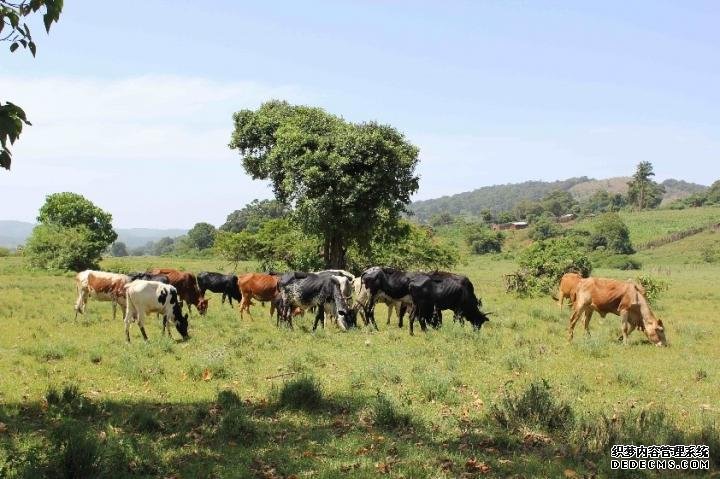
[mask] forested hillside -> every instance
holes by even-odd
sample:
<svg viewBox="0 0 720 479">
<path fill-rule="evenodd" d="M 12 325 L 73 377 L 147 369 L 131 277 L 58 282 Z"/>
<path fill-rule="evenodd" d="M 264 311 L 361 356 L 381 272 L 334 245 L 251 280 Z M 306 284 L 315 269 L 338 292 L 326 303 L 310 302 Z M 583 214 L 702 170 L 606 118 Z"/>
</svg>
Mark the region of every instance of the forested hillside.
<svg viewBox="0 0 720 479">
<path fill-rule="evenodd" d="M 527 181 L 522 183 L 487 186 L 471 191 L 433 199 L 414 202 L 409 207 L 419 221 L 427 220 L 435 214 L 448 213 L 454 216 L 478 217 L 485 209 L 495 214 L 511 210 L 522 201 L 528 200 L 535 201 L 556 190 L 568 191 L 578 200 L 585 200 L 600 189 L 613 193 L 625 194 L 628 190 L 627 183 L 630 177 L 617 177 L 597 180 L 586 177 L 576 177 L 552 182 L 538 181 Z M 686 197 L 692 194 L 706 190 L 707 186 L 674 179 L 667 179 L 660 184 L 665 188 L 663 203 Z"/>
</svg>

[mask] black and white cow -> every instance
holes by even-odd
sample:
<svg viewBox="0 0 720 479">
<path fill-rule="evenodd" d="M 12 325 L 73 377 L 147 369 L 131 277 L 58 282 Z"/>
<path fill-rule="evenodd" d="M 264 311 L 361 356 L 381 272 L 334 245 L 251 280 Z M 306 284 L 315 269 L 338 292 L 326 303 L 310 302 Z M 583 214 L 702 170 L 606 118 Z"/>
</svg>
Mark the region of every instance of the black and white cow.
<svg viewBox="0 0 720 479">
<path fill-rule="evenodd" d="M 200 272 L 197 276 L 197 281 L 201 295 L 204 297 L 206 291 L 209 290 L 215 293 L 222 293 L 222 303 L 223 305 L 227 296 L 230 306 L 233 307 L 232 300 L 234 299 L 239 303 L 242 298 L 238 283 L 238 279 L 237 275 L 231 274 L 224 274 L 213 272 Z"/>
<path fill-rule="evenodd" d="M 330 275 L 336 278 L 339 284 L 341 294 L 343 295 L 348 306 L 348 307 L 352 307 L 353 295 L 353 289 L 352 284 L 355 279 L 354 275 L 348 271 L 336 269 L 331 269 L 329 270 L 316 271 L 315 274 L 322 275 Z M 331 321 L 338 322 L 339 316 L 336 308 L 334 302 L 324 304 L 325 316 L 325 323 Z"/>
<path fill-rule="evenodd" d="M 408 288 L 415 307 L 410 319 L 410 334 L 413 334 L 413 324 L 415 319 L 419 320 L 422 329 L 426 330 L 425 323 L 439 321 L 440 313 L 444 310 L 452 310 L 456 318 L 464 318 L 470 322 L 477 331 L 489 319 L 486 314 L 481 311 L 479 307 L 480 302 L 474 292 L 474 287 L 467 277 L 447 272 L 416 273 L 409 283 Z"/>
<path fill-rule="evenodd" d="M 410 283 L 414 277 L 421 273 L 407 272 L 392 268 L 375 266 L 364 271 L 361 276 L 363 286 L 369 291 L 370 298 L 364 306 L 365 317 L 378 329 L 374 315 L 375 305 L 380 295 L 384 295 L 386 298 L 406 304 L 412 303 L 412 299 L 409 288 Z M 402 319 L 399 324 L 402 326 Z"/>
<path fill-rule="evenodd" d="M 338 324 L 343 331 L 354 325 L 354 318 L 341 291 L 341 283 L 333 274 L 320 274 L 300 272 L 291 272 L 283 275 L 278 282 L 278 288 L 282 296 L 282 317 L 292 328 L 292 315 L 295 308 L 306 310 L 316 306 L 316 317 L 312 330 L 316 330 L 318 323 L 322 321 L 324 316 L 324 307 L 326 303 L 333 303 L 338 314 Z"/>
<path fill-rule="evenodd" d="M 406 311 L 412 310 L 413 304 L 408 295 L 406 302 L 400 300 L 396 300 L 386 295 L 383 291 L 378 291 L 374 298 L 375 304 L 380 303 L 384 303 L 387 307 L 388 311 L 387 320 L 389 326 L 393 310 L 398 317 L 398 327 L 403 328 L 403 318 Z M 366 326 L 370 323 L 366 313 L 371 301 L 371 296 L 370 292 L 364 285 L 361 277 L 357 277 L 352 282 L 354 297 L 356 304 L 355 308 L 362 317 Z"/>
<path fill-rule="evenodd" d="M 188 331 L 188 314 L 182 315 L 182 303 L 178 298 L 178 293 L 175 287 L 157 281 L 135 280 L 125 286 L 127 308 L 125 318 L 125 330 L 126 340 L 130 343 L 129 328 L 131 322 L 137 321 L 144 339 L 148 340 L 144 327 L 144 318 L 146 314 L 153 312 L 163 314 L 163 335 L 168 322 L 174 324 L 178 332 L 182 335 L 183 339 L 189 338 Z M 169 326 L 166 331 L 171 336 Z"/>
</svg>

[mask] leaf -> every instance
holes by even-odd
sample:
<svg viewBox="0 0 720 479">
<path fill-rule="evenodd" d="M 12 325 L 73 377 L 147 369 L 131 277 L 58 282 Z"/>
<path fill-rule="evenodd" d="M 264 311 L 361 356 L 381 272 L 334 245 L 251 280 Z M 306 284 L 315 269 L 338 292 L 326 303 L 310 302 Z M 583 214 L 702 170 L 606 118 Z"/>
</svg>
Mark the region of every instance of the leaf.
<svg viewBox="0 0 720 479">
<path fill-rule="evenodd" d="M 570 479 L 574 479 L 579 477 L 576 471 L 575 471 L 571 469 L 565 469 L 563 473 L 566 478 Z"/>
<path fill-rule="evenodd" d="M 202 378 L 204 381 L 208 381 L 212 379 L 213 375 L 212 371 L 208 368 L 207 368 L 203 371 Z"/>
<path fill-rule="evenodd" d="M 0 423 L 0 433 L 4 433 L 7 432 L 7 425 L 5 423 L 1 422 Z"/>
<path fill-rule="evenodd" d="M 14 52 L 19 46 L 20 45 L 16 42 L 15 42 L 11 44 L 10 48 L 10 52 Z"/>
<path fill-rule="evenodd" d="M 33 58 L 36 54 L 36 47 L 35 43 L 31 41 L 28 46 L 33 56 Z"/>
</svg>

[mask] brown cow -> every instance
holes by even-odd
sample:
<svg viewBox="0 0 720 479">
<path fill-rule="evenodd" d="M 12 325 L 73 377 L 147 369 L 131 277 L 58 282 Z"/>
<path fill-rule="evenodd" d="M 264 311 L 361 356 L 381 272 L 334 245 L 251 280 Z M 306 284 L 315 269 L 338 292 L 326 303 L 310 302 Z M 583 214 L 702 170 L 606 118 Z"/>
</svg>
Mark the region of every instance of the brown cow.
<svg viewBox="0 0 720 479">
<path fill-rule="evenodd" d="M 565 298 L 569 299 L 570 304 L 574 303 L 576 288 L 582 277 L 579 273 L 570 272 L 563 275 L 560 281 L 557 295 L 557 299 L 560 310 L 562 310 L 563 303 Z"/>
<path fill-rule="evenodd" d="M 650 341 L 659 346 L 667 345 L 662 321 L 656 318 L 651 310 L 643 289 L 633 282 L 625 282 L 613 279 L 593 278 L 581 279 L 577 287 L 575 300 L 573 304 L 573 313 L 570 319 L 569 328 L 569 340 L 572 340 L 574 327 L 581 315 L 585 314 L 584 325 L 587 334 L 589 334 L 589 321 L 594 311 L 598 311 L 603 318 L 608 312 L 622 317 L 622 343 L 627 344 L 628 335 L 636 328 L 643 330 Z"/>
<path fill-rule="evenodd" d="M 78 296 L 75 306 L 75 319 L 79 313 L 84 314 L 87 302 L 90 297 L 100 301 L 112 301 L 113 319 L 116 317 L 116 310 L 118 303 L 122 308 L 126 308 L 126 302 L 124 286 L 131 281 L 130 277 L 126 275 L 100 271 L 86 270 L 76 274 L 76 289 Z"/>
<path fill-rule="evenodd" d="M 240 305 L 240 315 L 243 320 L 243 312 L 247 311 L 252 320 L 252 315 L 250 312 L 251 299 L 255 299 L 264 302 L 273 301 L 278 294 L 277 284 L 280 277 L 276 275 L 261 273 L 250 273 L 238 276 L 238 285 L 241 292 L 242 299 Z"/>
<path fill-rule="evenodd" d="M 154 275 L 166 275 L 171 285 L 176 288 L 181 299 L 187 303 L 189 313 L 193 304 L 201 315 L 206 315 L 209 300 L 204 298 L 200 291 L 195 277 L 192 273 L 184 272 L 168 268 L 157 268 L 148 270 L 148 273 Z"/>
</svg>

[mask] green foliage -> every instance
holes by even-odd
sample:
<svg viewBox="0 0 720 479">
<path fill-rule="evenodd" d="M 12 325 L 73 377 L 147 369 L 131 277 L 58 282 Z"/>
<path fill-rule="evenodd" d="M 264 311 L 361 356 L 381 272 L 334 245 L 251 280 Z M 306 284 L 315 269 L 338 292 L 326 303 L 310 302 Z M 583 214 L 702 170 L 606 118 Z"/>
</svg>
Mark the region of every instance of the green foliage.
<svg viewBox="0 0 720 479">
<path fill-rule="evenodd" d="M 46 201 L 39 211 L 38 220 L 40 224 L 36 227 L 28 240 L 24 252 L 33 266 L 48 269 L 60 269 L 77 271 L 96 266 L 103 252 L 118 238 L 112 227 L 112 215 L 104 211 L 79 194 L 64 192 L 47 196 Z"/>
<path fill-rule="evenodd" d="M 382 265 L 407 270 L 422 270 L 447 269 L 457 264 L 459 257 L 457 249 L 443 242 L 434 234 L 432 229 L 402 220 L 397 227 L 389 229 L 381 235 L 376 236 L 366 250 L 361 250 L 355 247 L 348 252 L 348 260 L 349 268 L 353 271 L 361 271 L 373 265 Z"/>
<path fill-rule="evenodd" d="M 608 254 L 602 251 L 598 251 L 591 255 L 592 262 L 596 267 L 611 268 L 621 270 L 638 270 L 642 268 L 642 263 L 631 255 L 619 254 Z"/>
<path fill-rule="evenodd" d="M 618 193 L 612 194 L 605 190 L 598 190 L 578 206 L 583 215 L 604 213 L 609 212 L 616 212 L 626 206 L 626 200 L 624 196 Z"/>
<path fill-rule="evenodd" d="M 251 233 L 256 233 L 264 222 L 268 220 L 282 218 L 286 216 L 290 213 L 290 209 L 277 200 L 259 200 L 257 198 L 240 210 L 236 210 L 227 216 L 226 222 L 220 228 L 219 230 L 236 233 L 246 230 Z"/>
<path fill-rule="evenodd" d="M 124 242 L 114 242 L 111 247 L 110 251 L 112 255 L 112 256 L 119 257 L 128 256 L 128 253 L 127 248 Z"/>
<path fill-rule="evenodd" d="M 10 42 L 10 52 L 14 52 L 21 46 L 28 49 L 34 57 L 36 53 L 36 45 L 32 38 L 31 32 L 27 24 L 20 20 L 35 13 L 44 7 L 43 19 L 44 25 L 48 33 L 53 22 L 58 22 L 64 0 L 37 0 L 18 2 L 0 0 L 0 41 Z M 20 137 L 24 125 L 31 125 L 22 108 L 8 101 L 4 103 L 0 100 L 0 167 L 10 170 L 12 155 L 9 147 Z"/>
<path fill-rule="evenodd" d="M 698 207 L 705 206 L 720 205 L 720 180 L 713 183 L 706 191 L 698 191 L 684 198 L 679 199 L 670 204 L 669 208 L 676 209 L 683 209 L 687 207 Z"/>
<path fill-rule="evenodd" d="M 613 252 L 623 254 L 630 254 L 634 253 L 634 249 L 630 240 L 630 234 L 627 226 L 617 213 L 605 213 L 599 217 L 593 226 L 593 232 L 588 241 L 588 245 L 591 250 L 602 249 Z"/>
<path fill-rule="evenodd" d="M 486 227 L 479 225 L 477 225 L 471 228 L 466 240 L 472 251 L 476 254 L 498 253 L 501 252 L 502 246 L 506 236 L 501 232 L 495 232 Z"/>
<path fill-rule="evenodd" d="M 577 203 L 570 192 L 561 190 L 556 190 L 549 193 L 542 198 L 541 203 L 543 211 L 551 214 L 556 217 L 572 212 Z"/>
<path fill-rule="evenodd" d="M 563 237 L 535 242 L 521 253 L 518 260 L 520 269 L 516 274 L 520 279 L 514 287 L 516 291 L 523 294 L 532 293 L 547 293 L 553 290 L 564 273 L 572 271 L 577 272 L 585 277 L 589 276 L 592 269 L 592 265 L 582 242 L 574 237 Z"/>
<path fill-rule="evenodd" d="M 0 247 L 0 257 L 7 257 L 11 255 L 11 250 L 5 247 Z"/>
<path fill-rule="evenodd" d="M 195 223 L 193 228 L 187 233 L 187 241 L 189 246 L 198 250 L 204 250 L 212 247 L 214 243 L 216 234 L 216 230 L 214 226 L 205 222 Z"/>
<path fill-rule="evenodd" d="M 376 399 L 373 405 L 373 418 L 375 426 L 381 429 L 390 431 L 395 430 L 409 428 L 412 424 L 412 419 L 410 414 L 399 411 L 399 406 L 393 400 L 383 393 L 378 392 Z"/>
<path fill-rule="evenodd" d="M 651 180 L 650 177 L 655 175 L 652 164 L 644 160 L 638 164 L 632 180 L 628 184 L 628 202 L 640 210 L 657 207 L 661 202 L 665 190 L 663 186 Z"/>
<path fill-rule="evenodd" d="M 321 384 L 312 376 L 306 375 L 285 382 L 280 390 L 278 398 L 278 405 L 291 409 L 297 409 L 309 411 L 318 410 L 322 403 L 323 396 Z"/>
<path fill-rule="evenodd" d="M 563 232 L 563 228 L 550 218 L 546 216 L 543 216 L 535 222 L 529 233 L 530 240 L 538 241 L 560 236 Z"/>
<path fill-rule="evenodd" d="M 573 411 L 569 404 L 557 400 L 551 392 L 549 384 L 544 380 L 531 382 L 522 393 L 518 394 L 505 390 L 500 402 L 491 406 L 490 415 L 501 427 L 508 429 L 515 429 L 522 426 L 552 431 L 561 430 L 572 425 L 574 417 Z"/>
<path fill-rule="evenodd" d="M 234 131 L 229 146 L 241 153 L 244 169 L 255 179 L 271 180 L 276 198 L 284 204 L 294 204 L 293 217 L 305 234 L 322 237 L 323 256 L 327 266 L 345 267 L 347 246 L 354 244 L 366 248 L 378 230 L 396 223 L 418 186 L 418 178 L 414 173 L 418 160 L 418 149 L 409 143 L 401 133 L 392 127 L 375 123 L 353 124 L 317 108 L 291 105 L 285 102 L 273 101 L 264 104 L 257 110 L 243 110 L 234 114 Z"/>
<path fill-rule="evenodd" d="M 451 225 L 455 222 L 455 217 L 447 213 L 441 213 L 430 217 L 429 224 L 434 227 L 444 226 Z"/>
<path fill-rule="evenodd" d="M 661 279 L 645 274 L 637 277 L 637 281 L 645 290 L 645 295 L 649 302 L 653 303 L 658 300 L 662 293 L 669 289 L 669 283 Z"/>
</svg>

